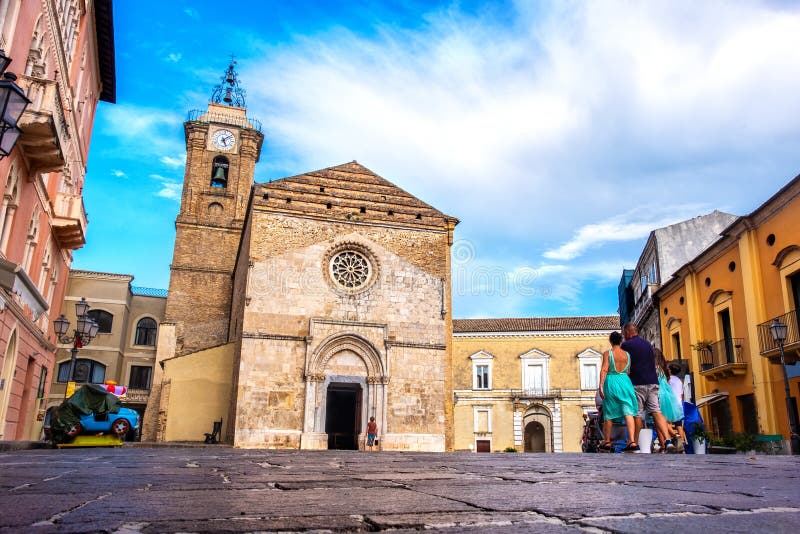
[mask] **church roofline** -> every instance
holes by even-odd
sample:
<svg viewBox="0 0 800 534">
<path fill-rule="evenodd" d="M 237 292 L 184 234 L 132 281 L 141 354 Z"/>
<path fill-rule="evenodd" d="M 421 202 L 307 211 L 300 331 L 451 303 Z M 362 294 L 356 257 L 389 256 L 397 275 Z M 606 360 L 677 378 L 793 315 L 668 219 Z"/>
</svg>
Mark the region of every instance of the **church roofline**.
<svg viewBox="0 0 800 534">
<path fill-rule="evenodd" d="M 348 163 L 292 176 L 266 183 L 254 184 L 254 207 L 294 214 L 300 213 L 315 218 L 370 223 L 378 222 L 392 226 L 438 228 L 451 228 L 459 223 L 458 219 L 448 216 L 360 164 L 354 161 Z"/>
</svg>

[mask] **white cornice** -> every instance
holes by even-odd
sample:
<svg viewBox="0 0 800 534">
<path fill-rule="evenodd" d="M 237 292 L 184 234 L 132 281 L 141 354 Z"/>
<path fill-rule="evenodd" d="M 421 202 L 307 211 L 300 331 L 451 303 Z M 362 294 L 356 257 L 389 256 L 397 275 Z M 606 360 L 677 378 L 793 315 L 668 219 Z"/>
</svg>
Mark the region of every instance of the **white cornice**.
<svg viewBox="0 0 800 534">
<path fill-rule="evenodd" d="M 570 330 L 548 331 L 527 331 L 479 332 L 454 332 L 452 337 L 547 337 L 564 337 L 587 336 L 607 336 L 616 330 L 612 329 L 605 329 L 603 330 Z"/>
<path fill-rule="evenodd" d="M 114 273 L 98 272 L 94 271 L 76 270 L 70 270 L 70 276 L 82 278 L 86 278 L 104 280 L 122 280 L 130 282 L 134 279 L 133 275 Z"/>
</svg>

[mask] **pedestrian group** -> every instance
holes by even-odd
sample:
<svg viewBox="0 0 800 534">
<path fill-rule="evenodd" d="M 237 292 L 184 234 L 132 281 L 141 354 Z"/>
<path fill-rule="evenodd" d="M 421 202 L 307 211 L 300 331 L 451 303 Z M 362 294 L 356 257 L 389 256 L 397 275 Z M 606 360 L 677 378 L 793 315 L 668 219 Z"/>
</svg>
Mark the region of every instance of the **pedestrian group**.
<svg viewBox="0 0 800 534">
<path fill-rule="evenodd" d="M 672 453 L 684 453 L 685 436 L 681 423 L 683 419 L 683 386 L 677 375 L 681 368 L 675 364 L 668 365 L 661 351 L 639 336 L 637 325 L 628 322 L 623 328 L 622 334 L 614 332 L 608 337 L 612 347 L 603 353 L 599 392 L 604 420 L 604 441 L 600 446 L 601 450 L 612 451 L 611 437 L 612 422 L 624 422 L 628 432 L 627 444 L 622 452 L 640 452 L 638 441 L 647 413 L 652 417 L 653 425 L 663 452 Z"/>
</svg>

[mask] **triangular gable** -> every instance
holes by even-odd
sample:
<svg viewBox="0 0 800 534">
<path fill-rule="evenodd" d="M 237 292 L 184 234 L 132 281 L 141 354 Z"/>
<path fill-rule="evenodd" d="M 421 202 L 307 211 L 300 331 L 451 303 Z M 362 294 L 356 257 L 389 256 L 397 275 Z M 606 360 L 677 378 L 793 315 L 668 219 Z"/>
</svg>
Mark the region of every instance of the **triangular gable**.
<svg viewBox="0 0 800 534">
<path fill-rule="evenodd" d="M 575 356 L 579 359 L 602 359 L 602 354 L 591 348 L 587 348 Z"/>
<path fill-rule="evenodd" d="M 483 350 L 479 350 L 479 351 L 473 354 L 468 357 L 470 359 L 475 360 L 494 359 L 493 355 Z"/>
<path fill-rule="evenodd" d="M 459 221 L 441 212 L 360 164 L 354 161 L 349 163 L 254 185 L 254 205 L 260 208 L 270 208 L 281 211 L 299 212 L 308 215 L 355 221 L 377 221 L 416 226 L 454 226 Z"/>
<path fill-rule="evenodd" d="M 537 349 L 533 349 L 524 353 L 519 356 L 520 359 L 547 359 L 551 358 L 551 355 Z"/>
</svg>

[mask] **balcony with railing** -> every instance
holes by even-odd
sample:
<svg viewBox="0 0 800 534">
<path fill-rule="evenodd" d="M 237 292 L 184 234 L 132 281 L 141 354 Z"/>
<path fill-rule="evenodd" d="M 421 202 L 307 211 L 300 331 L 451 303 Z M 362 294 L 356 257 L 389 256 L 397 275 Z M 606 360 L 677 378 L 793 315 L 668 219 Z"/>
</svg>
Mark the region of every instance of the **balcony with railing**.
<svg viewBox="0 0 800 534">
<path fill-rule="evenodd" d="M 787 326 L 787 335 L 783 345 L 785 357 L 786 365 L 796 363 L 800 357 L 800 325 L 798 322 L 798 317 L 797 310 L 793 310 L 777 317 L 781 322 Z M 757 325 L 759 341 L 759 347 L 760 355 L 769 358 L 771 363 L 780 363 L 780 350 L 778 344 L 774 341 L 770 328 L 774 321 L 774 317 L 772 320 Z"/>
<path fill-rule="evenodd" d="M 86 229 L 88 222 L 83 203 L 83 199 L 81 195 L 70 194 L 66 193 L 56 193 L 52 206 L 54 215 L 52 223 L 53 231 L 56 238 L 63 247 L 71 250 L 81 248 L 85 243 Z"/>
<path fill-rule="evenodd" d="M 262 128 L 260 121 L 251 117 L 246 117 L 243 110 L 229 107 L 222 107 L 230 113 L 214 113 L 210 111 L 194 109 L 188 113 L 187 121 L 192 122 L 217 123 L 234 125 L 246 129 L 252 129 L 260 132 Z M 236 113 L 240 110 L 241 114 Z"/>
<path fill-rule="evenodd" d="M 528 399 L 548 399 L 559 398 L 563 395 L 561 389 L 547 388 L 525 388 L 527 389 L 516 390 L 512 390 L 512 396 L 523 400 Z"/>
<path fill-rule="evenodd" d="M 18 144 L 31 166 L 33 172 L 47 172 L 60 171 L 66 163 L 66 148 L 69 137 L 69 133 L 62 103 L 60 98 L 56 81 L 21 75 L 17 79 L 18 85 L 23 89 L 31 102 L 22 115 L 18 124 L 22 132 Z"/>
<path fill-rule="evenodd" d="M 716 380 L 745 374 L 747 369 L 747 362 L 745 358 L 746 345 L 743 338 L 729 338 L 706 344 L 698 349 L 700 357 L 701 374 L 709 380 Z"/>
<path fill-rule="evenodd" d="M 128 389 L 125 396 L 125 402 L 128 404 L 145 404 L 149 401 L 150 389 Z"/>
</svg>

